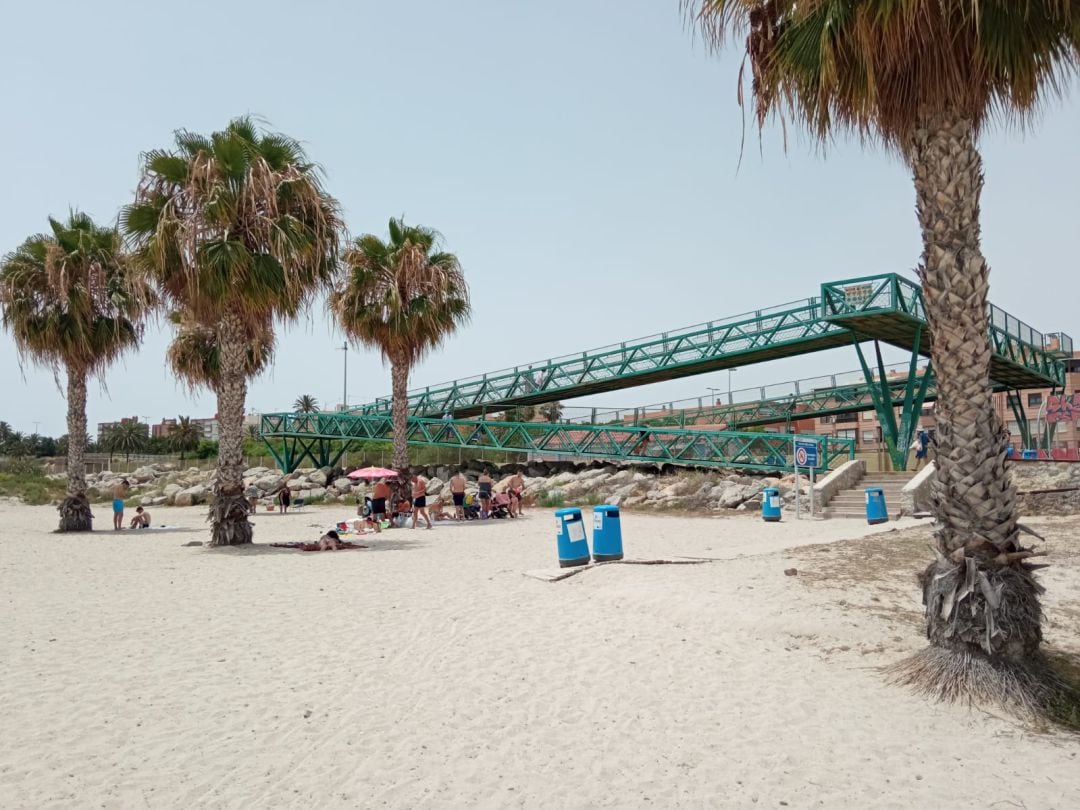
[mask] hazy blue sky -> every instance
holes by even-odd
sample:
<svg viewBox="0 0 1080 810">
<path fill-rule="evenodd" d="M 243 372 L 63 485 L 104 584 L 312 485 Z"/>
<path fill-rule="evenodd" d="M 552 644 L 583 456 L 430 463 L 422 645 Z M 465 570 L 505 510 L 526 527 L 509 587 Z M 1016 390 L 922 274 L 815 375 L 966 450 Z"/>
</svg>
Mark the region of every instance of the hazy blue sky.
<svg viewBox="0 0 1080 810">
<path fill-rule="evenodd" d="M 352 233 L 381 232 L 392 214 L 439 228 L 464 263 L 476 307 L 472 324 L 414 372 L 414 384 L 431 384 L 815 295 L 821 281 L 885 271 L 910 272 L 920 251 L 908 173 L 897 160 L 852 143 L 835 143 L 825 156 L 800 135 L 785 152 L 776 127 L 759 143 L 750 130 L 743 164 L 737 169 L 742 124 L 735 91 L 739 54 L 715 60 L 685 31 L 676 0 L 331 2 L 189 0 L 183 3 L 68 0 L 4 5 L 5 46 L 0 53 L 0 101 L 7 114 L 0 141 L 6 164 L 0 211 L 0 250 L 6 252 L 74 205 L 107 222 L 133 196 L 141 150 L 169 146 L 174 128 L 211 131 L 239 113 L 253 113 L 305 143 L 343 205 Z M 992 267 L 992 299 L 1039 329 L 1080 334 L 1077 276 L 1080 100 L 1049 107 L 1035 133 L 991 132 L 983 139 L 987 184 L 983 202 L 984 247 Z M 320 306 L 308 320 L 281 332 L 275 369 L 250 387 L 249 409 L 284 410 L 303 392 L 330 404 L 341 400 L 341 342 Z M 191 400 L 162 362 L 170 335 L 164 327 L 151 329 L 141 350 L 109 370 L 107 393 L 91 387 L 89 423 L 126 416 L 213 415 L 212 395 Z M 0 335 L 0 417 L 21 430 L 61 435 L 66 409 L 49 372 L 19 368 L 12 341 Z M 741 369 L 734 376 L 735 388 L 857 367 L 853 349 Z M 725 372 L 585 400 L 631 406 L 726 387 Z M 356 403 L 389 391 L 389 375 L 374 352 L 350 353 L 349 399 Z"/>
</svg>

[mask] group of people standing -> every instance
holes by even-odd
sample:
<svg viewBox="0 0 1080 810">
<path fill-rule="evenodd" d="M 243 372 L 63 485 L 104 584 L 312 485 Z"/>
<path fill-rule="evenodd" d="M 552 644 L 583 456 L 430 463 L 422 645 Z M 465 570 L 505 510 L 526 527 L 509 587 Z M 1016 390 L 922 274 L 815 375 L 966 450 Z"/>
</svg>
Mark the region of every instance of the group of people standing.
<svg viewBox="0 0 1080 810">
<path fill-rule="evenodd" d="M 428 479 L 418 474 L 396 479 L 379 479 L 375 482 L 370 499 L 370 506 L 361 505 L 359 509 L 362 515 L 366 508 L 370 508 L 370 521 L 377 532 L 381 532 L 381 525 L 385 520 L 391 528 L 396 525 L 395 518 L 411 511 L 411 528 L 415 529 L 421 519 L 426 523 L 425 529 L 431 529 L 433 524 L 427 501 L 428 497 Z M 448 483 L 454 509 L 452 520 L 466 521 L 466 494 L 467 480 L 459 469 Z M 485 518 L 492 512 L 492 502 L 497 496 L 494 490 L 495 482 L 488 470 L 484 470 L 477 480 L 477 497 L 480 503 L 480 517 Z M 512 518 L 523 515 L 524 478 L 519 471 L 507 481 L 507 494 L 510 500 L 509 509 Z"/>
</svg>

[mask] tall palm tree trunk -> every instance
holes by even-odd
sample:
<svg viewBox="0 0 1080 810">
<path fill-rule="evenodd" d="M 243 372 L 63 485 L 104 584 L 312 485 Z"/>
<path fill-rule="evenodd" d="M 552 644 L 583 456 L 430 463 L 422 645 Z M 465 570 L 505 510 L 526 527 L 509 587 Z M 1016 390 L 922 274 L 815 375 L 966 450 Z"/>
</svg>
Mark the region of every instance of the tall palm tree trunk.
<svg viewBox="0 0 1080 810">
<path fill-rule="evenodd" d="M 392 412 L 393 434 L 393 468 L 400 472 L 406 470 L 409 464 L 407 438 L 408 399 L 407 394 L 408 380 L 410 368 L 407 363 L 392 359 Z"/>
<path fill-rule="evenodd" d="M 85 471 L 87 382 L 85 372 L 69 365 L 67 369 L 67 426 L 68 436 L 66 496 L 59 508 L 60 515 L 59 532 L 92 531 L 92 513 L 85 493 L 86 487 Z"/>
<path fill-rule="evenodd" d="M 1005 464 L 1007 437 L 991 401 L 987 298 L 989 270 L 980 249 L 979 201 L 984 180 L 972 122 L 955 117 L 935 116 L 910 134 L 908 158 L 912 165 L 923 244 L 921 276 L 937 386 L 937 477 L 932 489 L 940 528 L 936 531 L 936 559 L 921 576 L 930 648 L 897 668 L 904 679 L 945 698 L 980 697 L 1032 704 L 1031 690 L 1017 685 L 1037 662 L 1041 633 L 1040 586 L 1036 583 L 1017 535 L 1016 493 Z"/>
<path fill-rule="evenodd" d="M 217 415 L 220 431 L 217 478 L 214 488 L 214 502 L 211 510 L 212 530 L 210 546 L 240 545 L 252 542 L 252 524 L 248 521 L 249 507 L 243 491 L 244 458 L 243 453 L 243 420 L 246 392 L 245 364 L 247 348 L 247 339 L 241 318 L 228 313 L 218 326 L 221 378 L 216 387 L 217 401 Z"/>
</svg>

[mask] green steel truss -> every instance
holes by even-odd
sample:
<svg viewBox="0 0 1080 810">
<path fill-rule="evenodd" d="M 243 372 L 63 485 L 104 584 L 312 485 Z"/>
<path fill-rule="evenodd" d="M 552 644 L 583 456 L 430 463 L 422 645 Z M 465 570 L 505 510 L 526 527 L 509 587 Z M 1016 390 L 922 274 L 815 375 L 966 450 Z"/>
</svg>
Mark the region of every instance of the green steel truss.
<svg viewBox="0 0 1080 810">
<path fill-rule="evenodd" d="M 822 350 L 850 343 L 854 334 L 860 340 L 879 340 L 928 357 L 930 345 L 920 286 L 894 273 L 822 284 L 820 296 L 715 322 L 409 392 L 409 412 L 419 416 L 451 414 L 459 418 L 497 412 L 511 407 L 570 398 Z M 1063 358 L 1071 355 L 1072 341 L 1066 334 L 1043 335 L 995 306 L 989 306 L 988 328 L 994 349 L 991 377 L 997 385 L 1014 389 L 1064 384 Z M 389 414 L 389 397 L 353 410 L 366 415 Z"/>
<path fill-rule="evenodd" d="M 930 335 L 926 323 L 921 286 L 894 273 L 823 284 L 821 288 L 822 316 L 825 320 L 848 327 L 862 340 L 879 340 L 926 356 L 930 355 Z M 990 303 L 987 314 L 988 332 L 994 352 L 991 362 L 991 380 L 1001 387 L 1024 388 L 1063 385 L 1065 370 L 1062 360 L 1072 355 L 1072 339 L 1063 333 L 1043 334 Z"/>
<path fill-rule="evenodd" d="M 783 434 L 681 429 L 658 429 L 629 426 L 497 422 L 481 420 L 451 420 L 410 417 L 408 423 L 408 443 L 418 445 L 525 452 L 536 454 L 608 460 L 618 462 L 663 463 L 702 467 L 729 467 L 778 472 L 791 468 L 792 435 Z M 262 415 L 260 433 L 283 470 L 292 471 L 308 459 L 316 466 L 332 466 L 353 440 L 392 442 L 392 418 L 383 415 L 278 413 Z M 837 462 L 854 458 L 855 442 L 850 439 L 803 436 L 817 439 L 822 449 L 822 471 Z M 280 440 L 286 451 L 275 449 L 273 439 Z M 337 446 L 336 459 L 329 450 Z"/>
<path fill-rule="evenodd" d="M 789 426 L 795 420 L 860 412 L 873 408 L 880 389 L 880 377 L 876 376 L 872 385 L 863 379 L 838 385 L 834 380 L 848 375 L 834 375 L 832 384 L 820 385 L 829 378 L 817 377 L 774 386 L 747 389 L 735 393 L 759 395 L 757 400 L 713 405 L 703 404 L 701 399 L 655 405 L 630 409 L 594 410 L 589 414 L 564 421 L 592 424 L 619 422 L 654 427 L 699 427 L 709 425 L 722 425 L 733 429 L 784 422 Z M 909 382 L 908 364 L 904 362 L 902 374 L 891 371 L 895 366 L 887 367 L 885 382 L 893 407 L 904 407 Z M 929 372 L 923 401 L 931 401 L 937 397 L 934 375 Z M 768 388 L 792 388 L 792 393 L 769 396 Z M 925 371 L 918 369 L 915 376 L 920 377 Z"/>
<path fill-rule="evenodd" d="M 809 299 L 767 310 L 637 340 L 409 392 L 409 410 L 415 415 L 429 416 L 450 413 L 459 418 L 497 412 L 512 407 L 618 389 L 845 345 L 849 340 L 849 330 L 821 319 L 817 299 Z M 353 410 L 364 414 L 384 414 L 390 411 L 389 397 Z"/>
</svg>

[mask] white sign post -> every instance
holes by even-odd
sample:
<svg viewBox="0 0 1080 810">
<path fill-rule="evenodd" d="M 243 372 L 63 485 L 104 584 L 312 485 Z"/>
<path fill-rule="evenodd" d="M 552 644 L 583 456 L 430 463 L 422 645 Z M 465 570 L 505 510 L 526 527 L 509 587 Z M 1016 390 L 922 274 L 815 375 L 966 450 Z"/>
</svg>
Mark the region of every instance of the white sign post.
<svg viewBox="0 0 1080 810">
<path fill-rule="evenodd" d="M 809 469 L 810 492 L 809 514 L 812 519 L 814 512 L 814 497 L 813 488 L 815 480 L 815 471 L 820 462 L 820 448 L 816 440 L 799 440 L 796 435 L 793 439 L 793 453 L 796 493 L 796 519 L 800 518 L 800 492 L 799 467 L 805 467 Z"/>
<path fill-rule="evenodd" d="M 800 485 L 799 487 L 799 453 L 797 436 L 793 436 L 793 462 L 795 494 L 795 516 L 797 520 L 801 518 Z"/>
</svg>

